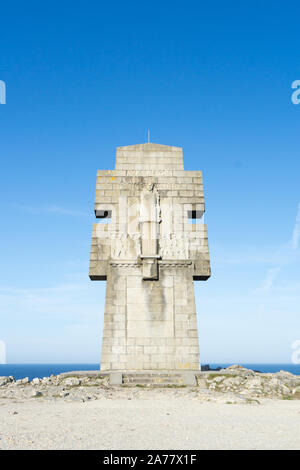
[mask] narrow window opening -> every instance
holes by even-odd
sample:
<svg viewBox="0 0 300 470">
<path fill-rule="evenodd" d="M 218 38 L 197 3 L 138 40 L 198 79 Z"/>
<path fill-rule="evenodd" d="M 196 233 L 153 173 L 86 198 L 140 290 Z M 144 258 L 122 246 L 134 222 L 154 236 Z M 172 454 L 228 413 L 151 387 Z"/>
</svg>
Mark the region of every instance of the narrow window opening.
<svg viewBox="0 0 300 470">
<path fill-rule="evenodd" d="M 203 211 L 197 210 L 188 210 L 188 219 L 189 223 L 195 224 L 198 223 L 203 223 Z"/>
<path fill-rule="evenodd" d="M 95 210 L 95 215 L 97 219 L 101 219 L 100 222 L 103 223 L 110 223 L 111 221 L 112 211 L 110 210 Z"/>
</svg>

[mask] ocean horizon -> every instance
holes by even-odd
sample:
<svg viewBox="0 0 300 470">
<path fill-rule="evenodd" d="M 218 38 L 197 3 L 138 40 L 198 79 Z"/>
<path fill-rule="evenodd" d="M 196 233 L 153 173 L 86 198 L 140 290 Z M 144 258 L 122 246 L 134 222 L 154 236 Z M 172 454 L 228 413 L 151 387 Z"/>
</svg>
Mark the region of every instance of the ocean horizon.
<svg viewBox="0 0 300 470">
<path fill-rule="evenodd" d="M 77 363 L 45 364 L 7 364 L 0 364 L 0 376 L 13 376 L 16 380 L 27 377 L 31 380 L 36 377 L 40 378 L 47 377 L 51 375 L 56 375 L 65 372 L 84 370 L 86 371 L 91 370 L 100 370 L 100 363 L 82 364 Z M 300 375 L 300 364 L 282 363 L 238 363 L 247 368 L 264 373 L 274 373 L 283 370 L 293 373 L 295 375 Z M 232 363 L 209 363 L 211 368 L 215 368 L 219 367 L 224 368 L 234 364 Z M 207 365 L 202 362 L 202 366 Z"/>
</svg>

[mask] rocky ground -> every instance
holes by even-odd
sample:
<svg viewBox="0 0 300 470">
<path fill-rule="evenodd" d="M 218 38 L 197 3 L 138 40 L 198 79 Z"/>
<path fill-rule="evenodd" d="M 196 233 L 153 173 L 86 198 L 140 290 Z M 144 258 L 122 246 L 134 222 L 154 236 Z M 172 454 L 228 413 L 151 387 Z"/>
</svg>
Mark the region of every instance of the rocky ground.
<svg viewBox="0 0 300 470">
<path fill-rule="evenodd" d="M 233 449 L 237 448 L 258 449 L 277 448 L 300 449 L 300 377 L 283 371 L 273 374 L 260 374 L 236 365 L 216 373 L 208 372 L 199 376 L 197 386 L 168 386 L 164 388 L 149 386 L 109 386 L 109 377 L 75 377 L 53 376 L 30 381 L 26 378 L 16 381 L 11 377 L 0 377 L 0 449 L 163 449 Z"/>
<path fill-rule="evenodd" d="M 215 374 L 209 373 L 205 381 L 205 386 L 211 391 L 224 394 L 228 393 L 232 393 L 250 400 L 262 398 L 300 399 L 300 376 L 296 376 L 286 371 L 281 371 L 277 373 L 259 373 L 237 365 L 229 367 Z"/>
<path fill-rule="evenodd" d="M 240 403 L 259 403 L 259 399 L 266 398 L 273 398 L 289 400 L 300 399 L 300 377 L 285 371 L 274 373 L 258 373 L 240 366 L 236 365 L 215 373 L 205 373 L 198 378 L 198 385 L 193 387 L 177 386 L 173 385 L 163 388 L 155 389 L 150 385 L 145 386 L 141 385 L 131 386 L 127 385 L 117 386 L 109 386 L 109 376 L 103 377 L 76 377 L 52 376 L 41 379 L 36 378 L 31 381 L 27 378 L 16 380 L 12 377 L 0 377 L 0 400 L 12 400 L 16 402 L 25 400 L 56 401 L 60 400 L 85 402 L 91 400 L 138 397 L 155 392 L 155 394 L 167 394 L 171 396 L 186 396 L 204 401 Z"/>
</svg>

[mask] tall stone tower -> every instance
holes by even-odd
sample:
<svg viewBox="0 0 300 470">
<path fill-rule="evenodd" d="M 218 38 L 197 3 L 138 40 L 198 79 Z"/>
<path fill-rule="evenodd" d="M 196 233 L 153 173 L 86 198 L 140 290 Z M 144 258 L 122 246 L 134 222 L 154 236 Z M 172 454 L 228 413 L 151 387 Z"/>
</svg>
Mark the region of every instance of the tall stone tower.
<svg viewBox="0 0 300 470">
<path fill-rule="evenodd" d="M 204 211 L 204 198 L 201 171 L 184 171 L 182 148 L 176 147 L 147 143 L 117 148 L 115 170 L 98 171 L 96 188 L 95 215 L 105 223 L 95 223 L 93 227 L 89 279 L 107 281 L 101 363 L 101 370 L 122 371 L 163 370 L 200 370 L 197 324 L 193 280 L 207 280 L 210 276 L 210 266 L 206 225 L 202 223 Z"/>
</svg>

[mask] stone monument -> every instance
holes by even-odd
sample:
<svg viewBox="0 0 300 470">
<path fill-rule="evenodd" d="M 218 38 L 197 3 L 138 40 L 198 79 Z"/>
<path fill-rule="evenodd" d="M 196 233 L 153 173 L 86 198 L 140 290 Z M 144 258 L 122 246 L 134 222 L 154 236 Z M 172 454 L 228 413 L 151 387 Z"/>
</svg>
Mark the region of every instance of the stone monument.
<svg viewBox="0 0 300 470">
<path fill-rule="evenodd" d="M 201 171 L 184 171 L 182 149 L 178 147 L 148 143 L 117 148 L 115 170 L 98 171 L 96 189 L 95 216 L 103 221 L 93 225 L 90 265 L 90 280 L 107 280 L 101 363 L 101 371 L 129 371 L 200 370 L 197 324 L 193 280 L 207 280 L 210 276 L 210 266 L 206 226 L 203 222 L 204 200 Z"/>
</svg>

